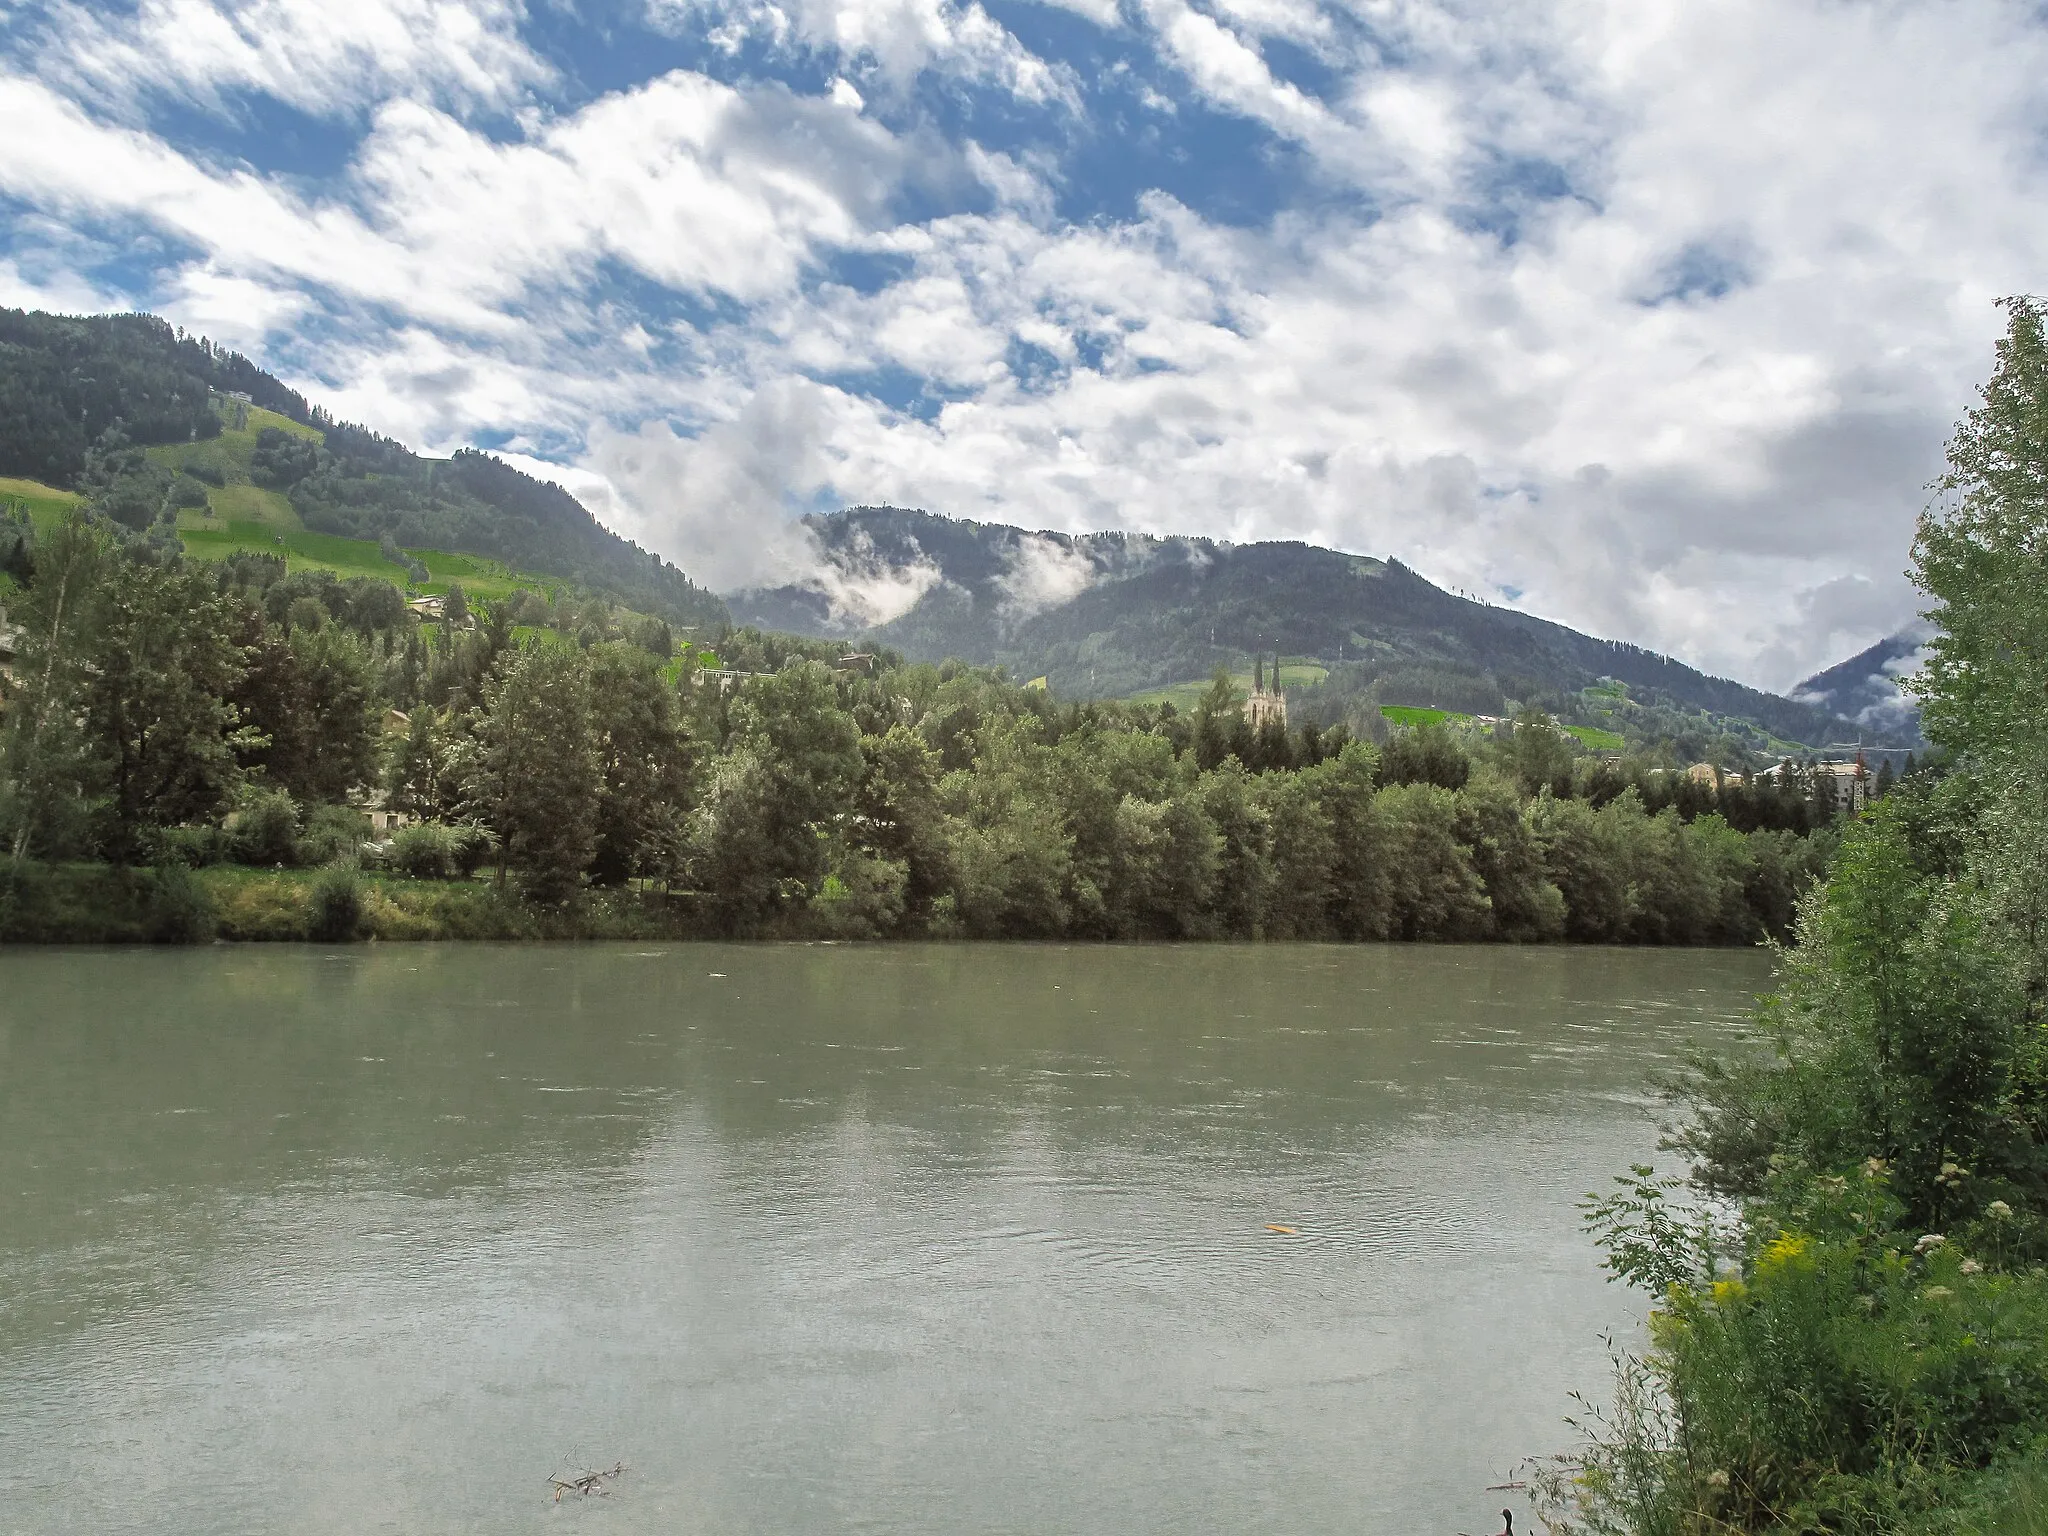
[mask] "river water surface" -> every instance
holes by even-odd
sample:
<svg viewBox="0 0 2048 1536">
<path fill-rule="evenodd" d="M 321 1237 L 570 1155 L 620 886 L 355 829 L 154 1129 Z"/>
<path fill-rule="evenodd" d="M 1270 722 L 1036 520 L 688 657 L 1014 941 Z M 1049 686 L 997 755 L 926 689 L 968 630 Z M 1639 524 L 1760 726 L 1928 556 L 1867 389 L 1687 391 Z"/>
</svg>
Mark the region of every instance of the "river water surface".
<svg viewBox="0 0 2048 1536">
<path fill-rule="evenodd" d="M 1381 1533 L 1490 1532 L 1520 1459 L 1568 1446 L 1569 1391 L 1605 1388 L 1604 1332 L 1634 1328 L 1631 1298 L 1603 1283 L 1574 1202 L 1656 1145 L 1655 1079 L 1692 1043 L 1727 1042 L 1768 976 L 1758 953 L 1423 947 L 475 946 L 0 952 L 0 1532 L 482 1532 Z M 549 1502 L 548 1476 L 622 1463 L 613 1496 Z"/>
</svg>

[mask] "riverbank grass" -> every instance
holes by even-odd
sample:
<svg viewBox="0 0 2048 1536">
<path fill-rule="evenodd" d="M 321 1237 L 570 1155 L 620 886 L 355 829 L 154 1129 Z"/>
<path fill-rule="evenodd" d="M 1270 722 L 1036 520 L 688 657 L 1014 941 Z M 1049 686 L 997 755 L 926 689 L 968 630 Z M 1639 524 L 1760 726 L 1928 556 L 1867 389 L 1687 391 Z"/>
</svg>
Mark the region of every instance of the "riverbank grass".
<svg viewBox="0 0 2048 1536">
<path fill-rule="evenodd" d="M 213 939 L 248 942 L 582 939 L 646 939 L 687 937 L 696 932 L 695 909 L 675 898 L 640 890 L 586 892 L 572 908 L 553 910 L 532 906 L 486 878 L 439 880 L 339 867 L 269 870 L 232 865 L 121 869 L 98 864 L 27 865 L 12 874 L 0 867 L 0 943 L 190 943 Z"/>
</svg>

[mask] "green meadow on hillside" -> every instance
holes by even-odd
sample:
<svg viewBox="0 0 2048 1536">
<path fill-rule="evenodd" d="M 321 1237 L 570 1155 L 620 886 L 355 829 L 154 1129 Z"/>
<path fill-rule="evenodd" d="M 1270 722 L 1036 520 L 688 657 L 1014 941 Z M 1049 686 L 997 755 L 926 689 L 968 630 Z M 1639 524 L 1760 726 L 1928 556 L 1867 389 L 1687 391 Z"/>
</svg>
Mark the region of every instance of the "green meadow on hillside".
<svg viewBox="0 0 2048 1536">
<path fill-rule="evenodd" d="M 1426 706 L 1382 705 L 1378 712 L 1389 724 L 1402 729 L 1416 729 L 1427 725 L 1470 725 L 1477 717 L 1467 712 Z M 1128 702 L 1136 704 L 1172 703 L 1178 711 L 1192 712 L 1214 683 L 1189 681 L 1132 695 Z M 1569 725 L 1562 727 L 1591 752 L 1621 752 L 1627 743 L 1619 732 L 1595 726 Z M 1328 669 L 1315 661 L 1291 660 L 1282 663 L 1279 682 L 1284 689 L 1316 686 L 1328 678 Z M 1249 693 L 1254 678 L 1249 672 L 1232 674 L 1232 684 L 1242 693 Z M 1626 693 L 1618 684 L 1608 691 L 1620 702 L 1626 703 Z"/>
<path fill-rule="evenodd" d="M 1134 704 L 1154 704 L 1169 702 L 1183 712 L 1192 710 L 1213 685 L 1213 678 L 1196 681 L 1185 681 L 1130 695 L 1127 701 Z M 1280 687 L 1285 688 L 1309 687 L 1321 683 L 1328 675 L 1328 668 L 1312 660 L 1283 661 L 1280 671 Z M 1255 679 L 1250 671 L 1231 674 L 1231 681 L 1240 693 L 1249 694 Z"/>
<path fill-rule="evenodd" d="M 1380 707 L 1380 715 L 1392 724 L 1411 729 L 1433 725 L 1469 723 L 1474 717 L 1467 713 L 1437 708 L 1425 707 L 1384 705 Z"/>
<path fill-rule="evenodd" d="M 1620 752 L 1626 748 L 1625 738 L 1617 732 L 1596 727 L 1574 725 L 1563 728 L 1586 747 L 1595 751 Z"/>
<path fill-rule="evenodd" d="M 562 583 L 522 573 L 488 558 L 432 549 L 406 549 L 430 574 L 426 582 L 410 583 L 406 569 L 387 560 L 376 542 L 317 533 L 304 529 L 283 496 L 255 485 L 232 485 L 209 489 L 209 509 L 181 512 L 177 530 L 189 556 L 219 562 L 238 552 L 282 555 L 290 571 L 325 570 L 340 578 L 375 577 L 417 594 L 443 595 L 457 583 L 470 598 L 497 599 L 520 589 L 552 594 Z M 49 527 L 80 500 L 78 494 L 28 480 L 0 477 L 0 513 L 12 507 L 25 507 L 39 527 Z"/>
<path fill-rule="evenodd" d="M 1381 706 L 1380 713 L 1389 723 L 1410 729 L 1428 725 L 1458 725 L 1472 723 L 1476 717 L 1471 714 L 1435 708 L 1387 705 Z M 1599 727 L 1580 725 L 1562 725 L 1562 729 L 1591 751 L 1604 752 L 1622 752 L 1627 745 L 1619 733 Z"/>
<path fill-rule="evenodd" d="M 290 571 L 321 570 L 341 578 L 368 577 L 388 581 L 415 594 L 445 595 L 456 583 L 472 598 L 497 599 L 522 588 L 551 594 L 561 584 L 521 573 L 500 562 L 482 557 L 429 548 L 405 550 L 429 572 L 426 582 L 411 582 L 406 568 L 387 559 L 376 542 L 308 531 L 285 494 L 253 483 L 252 461 L 258 434 L 269 427 L 318 443 L 323 435 L 316 429 L 259 407 L 223 407 L 224 425 L 219 437 L 197 442 L 148 448 L 148 458 L 175 472 L 190 474 L 207 485 L 207 507 L 186 509 L 178 514 L 178 534 L 192 558 L 219 561 L 239 552 L 283 555 Z M 0 477 L 0 511 L 24 506 L 39 527 L 51 526 L 80 501 L 80 494 L 26 479 Z"/>
<path fill-rule="evenodd" d="M 16 508 L 25 508 L 39 528 L 54 525 L 70 507 L 75 506 L 80 498 L 76 493 L 45 485 L 33 480 L 0 476 L 0 514 Z"/>
</svg>

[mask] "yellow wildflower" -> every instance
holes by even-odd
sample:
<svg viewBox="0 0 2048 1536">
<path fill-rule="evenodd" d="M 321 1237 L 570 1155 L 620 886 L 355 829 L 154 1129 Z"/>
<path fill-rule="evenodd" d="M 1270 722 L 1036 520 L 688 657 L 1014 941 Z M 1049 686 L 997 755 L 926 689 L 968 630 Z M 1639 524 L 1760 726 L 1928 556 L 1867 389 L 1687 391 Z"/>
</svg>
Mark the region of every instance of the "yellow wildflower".
<svg viewBox="0 0 2048 1536">
<path fill-rule="evenodd" d="M 1802 1259 L 1809 1247 L 1809 1240 L 1805 1234 L 1781 1231 L 1780 1236 L 1770 1244 L 1759 1258 L 1756 1267 L 1759 1274 L 1767 1274 L 1781 1270 Z"/>
</svg>

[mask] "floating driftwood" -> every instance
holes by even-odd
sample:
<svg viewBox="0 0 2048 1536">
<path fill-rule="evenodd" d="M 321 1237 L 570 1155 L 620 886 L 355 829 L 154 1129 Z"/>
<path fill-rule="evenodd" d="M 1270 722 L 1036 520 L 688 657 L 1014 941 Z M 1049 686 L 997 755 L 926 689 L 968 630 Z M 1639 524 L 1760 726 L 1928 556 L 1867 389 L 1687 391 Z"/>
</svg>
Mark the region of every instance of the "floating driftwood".
<svg viewBox="0 0 2048 1536">
<path fill-rule="evenodd" d="M 622 1475 L 626 1469 L 622 1461 L 609 1469 L 592 1471 L 567 1479 L 551 1476 L 549 1480 L 555 1502 L 559 1502 L 564 1493 L 572 1493 L 584 1496 L 594 1495 L 609 1496 L 608 1484 Z"/>
</svg>

